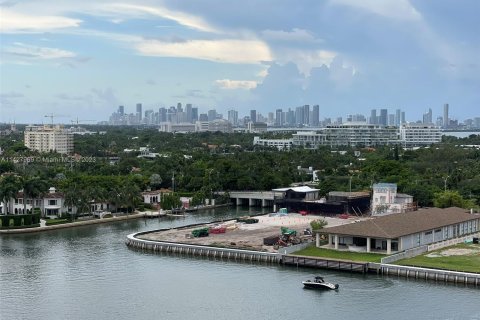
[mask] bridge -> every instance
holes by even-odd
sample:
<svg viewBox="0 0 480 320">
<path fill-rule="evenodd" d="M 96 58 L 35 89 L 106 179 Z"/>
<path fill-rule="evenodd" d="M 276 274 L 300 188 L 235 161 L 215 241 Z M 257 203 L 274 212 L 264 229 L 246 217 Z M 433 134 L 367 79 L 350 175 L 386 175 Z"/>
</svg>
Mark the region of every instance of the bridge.
<svg viewBox="0 0 480 320">
<path fill-rule="evenodd" d="M 270 207 L 274 207 L 274 202 L 275 196 L 273 191 L 229 191 L 230 199 L 235 200 L 235 204 L 238 206 L 244 205 L 253 206 Z M 225 192 L 219 192 L 219 194 L 223 194 Z"/>
</svg>

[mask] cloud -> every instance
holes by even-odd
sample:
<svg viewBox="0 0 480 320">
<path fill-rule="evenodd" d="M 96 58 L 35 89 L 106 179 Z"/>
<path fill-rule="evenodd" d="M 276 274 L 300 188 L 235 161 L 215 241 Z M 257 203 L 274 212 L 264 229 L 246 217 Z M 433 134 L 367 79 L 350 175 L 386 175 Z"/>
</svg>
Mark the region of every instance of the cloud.
<svg viewBox="0 0 480 320">
<path fill-rule="evenodd" d="M 6 108 L 15 108 L 17 102 L 15 100 L 26 97 L 25 96 L 25 95 L 21 93 L 14 91 L 10 91 L 12 92 L 2 93 L 0 95 L 0 105 Z"/>
<path fill-rule="evenodd" d="M 262 36 L 268 40 L 278 41 L 293 42 L 309 42 L 313 43 L 318 42 L 322 42 L 323 40 L 315 38 L 315 36 L 310 32 L 306 30 L 302 29 L 295 28 L 291 31 L 275 30 L 270 30 L 268 29 L 261 32 Z"/>
<path fill-rule="evenodd" d="M 148 56 L 170 57 L 189 58 L 226 63 L 238 63 L 255 64 L 264 61 L 271 61 L 272 57 L 269 47 L 263 42 L 256 40 L 243 40 L 227 39 L 225 40 L 191 40 L 184 42 L 177 42 L 173 43 L 156 40 L 146 40 L 136 45 L 136 48 L 140 54 Z"/>
<path fill-rule="evenodd" d="M 230 89 L 228 90 L 237 89 L 252 89 L 256 88 L 257 84 L 257 81 L 240 80 L 220 79 L 222 80 L 217 80 L 216 79 L 215 84 L 222 89 Z"/>
<path fill-rule="evenodd" d="M 152 79 L 147 79 L 146 82 L 146 84 L 154 86 L 155 84 L 156 86 L 156 81 Z"/>
<path fill-rule="evenodd" d="M 421 20 L 422 16 L 411 4 L 408 0 L 384 0 L 380 1 L 376 0 L 330 0 L 330 4 L 335 5 L 340 5 L 355 8 L 387 18 L 395 19 L 400 20 L 407 20 L 416 21 Z"/>
<path fill-rule="evenodd" d="M 72 52 L 56 48 L 34 46 L 16 42 L 13 46 L 5 47 L 4 52 L 11 55 L 29 58 L 34 59 L 41 59 L 46 60 L 53 59 L 72 58 L 76 57 L 76 54 Z"/>
<path fill-rule="evenodd" d="M 107 103 L 107 107 L 115 106 L 120 104 L 118 99 L 115 94 L 113 89 L 109 87 L 104 90 L 99 89 L 95 88 L 92 88 L 91 91 L 101 103 Z M 101 105 L 104 106 L 106 105 Z"/>
<path fill-rule="evenodd" d="M 310 50 L 308 49 L 284 48 L 281 50 L 275 50 L 274 55 L 277 62 L 284 64 L 284 63 L 293 62 L 296 64 L 301 73 L 308 75 L 311 69 L 315 67 L 319 67 L 323 65 L 329 65 L 337 55 L 337 52 L 332 51 L 317 49 Z"/>
<path fill-rule="evenodd" d="M 2 21 L 0 24 L 0 33 L 32 33 L 50 31 L 56 29 L 79 27 L 81 23 L 81 20 L 58 16 L 47 16 L 23 14 L 6 9 L 0 7 L 0 14 Z"/>
<path fill-rule="evenodd" d="M 133 4 L 119 3 L 112 3 L 100 6 L 100 9 L 106 12 L 115 14 L 116 15 L 132 16 L 145 15 L 150 15 L 174 21 L 179 24 L 197 30 L 208 32 L 218 32 L 200 17 L 182 12 L 170 10 L 164 7 L 158 6 L 153 7 Z M 118 20 L 118 16 L 114 19 Z"/>
</svg>

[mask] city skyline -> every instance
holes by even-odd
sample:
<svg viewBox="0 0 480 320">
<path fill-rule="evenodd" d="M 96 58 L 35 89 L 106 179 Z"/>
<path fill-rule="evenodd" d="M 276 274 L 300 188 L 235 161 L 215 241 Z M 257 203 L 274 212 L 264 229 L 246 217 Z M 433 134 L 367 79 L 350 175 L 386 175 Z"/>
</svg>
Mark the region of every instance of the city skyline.
<svg viewBox="0 0 480 320">
<path fill-rule="evenodd" d="M 40 123 L 47 114 L 63 115 L 64 119 L 83 119 L 104 120 L 121 104 L 130 112 L 140 102 L 145 110 L 171 107 L 181 100 L 201 110 L 215 109 L 226 117 L 229 110 L 236 109 L 241 114 L 249 114 L 251 109 L 265 115 L 280 108 L 284 110 L 304 105 L 319 105 L 319 119 L 358 114 L 367 115 L 373 109 L 405 110 L 409 122 L 421 118 L 432 109 L 434 120 L 443 114 L 443 105 L 449 103 L 449 118 L 461 120 L 475 117 L 480 103 L 480 67 L 476 58 L 480 53 L 476 32 L 480 26 L 475 14 L 480 8 L 476 1 L 465 1 L 460 5 L 446 1 L 425 2 L 402 0 L 367 1 L 339 0 L 295 2 L 295 11 L 290 4 L 276 1 L 247 1 L 227 3 L 211 0 L 200 3 L 192 1 L 154 1 L 146 0 L 120 3 L 110 0 L 99 3 L 92 0 L 78 1 L 66 0 L 60 5 L 52 0 L 0 1 L 2 43 L 0 71 L 0 122 Z"/>
</svg>

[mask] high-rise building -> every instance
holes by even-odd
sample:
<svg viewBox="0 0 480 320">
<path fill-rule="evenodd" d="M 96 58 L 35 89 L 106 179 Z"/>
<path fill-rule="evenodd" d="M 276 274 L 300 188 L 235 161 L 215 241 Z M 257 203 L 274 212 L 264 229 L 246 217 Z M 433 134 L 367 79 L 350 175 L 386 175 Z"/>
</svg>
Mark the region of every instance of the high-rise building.
<svg viewBox="0 0 480 320">
<path fill-rule="evenodd" d="M 257 122 L 257 115 L 256 110 L 250 110 L 250 120 L 253 122 Z"/>
<path fill-rule="evenodd" d="M 159 123 L 166 122 L 167 122 L 167 109 L 163 107 L 161 108 L 159 108 L 158 115 L 158 121 Z"/>
<path fill-rule="evenodd" d="M 217 117 L 217 113 L 215 109 L 211 109 L 213 110 L 208 110 L 208 121 L 212 121 L 216 119 Z"/>
<path fill-rule="evenodd" d="M 142 105 L 141 103 L 137 103 L 136 106 L 136 111 L 137 121 L 139 124 L 142 120 Z"/>
<path fill-rule="evenodd" d="M 369 123 L 370 124 L 377 124 L 378 122 L 377 120 L 376 109 L 372 109 L 371 112 Z"/>
<path fill-rule="evenodd" d="M 433 122 L 432 110 L 433 109 L 429 108 L 428 112 L 424 113 L 423 116 L 423 124 L 432 124 Z"/>
<path fill-rule="evenodd" d="M 124 107 L 125 106 L 121 105 L 118 107 L 118 111 L 117 111 L 120 116 L 123 116 L 124 114 Z"/>
<path fill-rule="evenodd" d="M 311 126 L 316 127 L 320 126 L 319 125 L 319 105 L 313 105 L 312 115 L 310 121 Z"/>
<path fill-rule="evenodd" d="M 388 110 L 386 109 L 380 109 L 380 113 L 379 120 L 378 124 L 386 126 L 387 125 L 388 117 Z"/>
<path fill-rule="evenodd" d="M 310 106 L 308 105 L 304 105 L 304 111 L 303 116 L 304 114 L 303 124 L 308 125 L 310 124 Z"/>
<path fill-rule="evenodd" d="M 182 103 L 178 102 L 180 103 L 177 103 L 177 107 L 176 111 L 179 112 L 183 112 Z"/>
<path fill-rule="evenodd" d="M 199 118 L 198 113 L 198 108 L 196 107 L 192 107 L 192 122 L 196 122 L 198 119 Z"/>
<path fill-rule="evenodd" d="M 400 109 L 396 109 L 395 120 L 395 124 L 396 126 L 400 126 L 401 122 L 401 111 Z"/>
<path fill-rule="evenodd" d="M 234 126 L 236 126 L 238 123 L 238 111 L 234 110 L 229 110 L 228 113 L 228 121 Z"/>
<path fill-rule="evenodd" d="M 406 123 L 406 118 L 405 120 L 406 116 L 405 118 L 405 113 L 403 110 L 401 113 L 401 118 L 400 123 L 402 124 Z"/>
<path fill-rule="evenodd" d="M 275 125 L 277 126 L 281 126 L 283 125 L 282 120 L 282 111 L 283 113 L 282 109 L 276 109 L 275 118 Z"/>
<path fill-rule="evenodd" d="M 207 114 L 203 113 L 199 115 L 199 121 L 202 122 L 208 122 L 209 120 L 209 118 Z"/>
<path fill-rule="evenodd" d="M 304 107 L 302 106 L 298 107 L 296 107 L 295 112 L 295 116 L 296 124 L 298 125 L 302 125 L 304 120 Z"/>
<path fill-rule="evenodd" d="M 192 104 L 186 104 L 186 110 L 185 108 L 186 117 L 186 121 L 190 123 L 192 123 Z"/>
<path fill-rule="evenodd" d="M 395 126 L 395 114 L 389 114 L 388 117 L 388 125 L 391 126 Z"/>
<path fill-rule="evenodd" d="M 446 128 L 448 127 L 449 123 L 449 106 L 448 104 L 444 104 L 443 113 L 443 127 Z"/>
<path fill-rule="evenodd" d="M 295 116 L 295 112 L 289 108 L 287 112 L 283 113 L 285 116 L 284 115 L 285 123 L 289 126 L 294 126 L 296 122 Z"/>
<path fill-rule="evenodd" d="M 54 127 L 46 126 L 30 126 L 26 126 L 24 133 L 24 144 L 27 148 L 41 152 L 47 152 L 54 151 L 63 154 L 70 154 L 74 152 L 73 134 L 68 132 L 58 125 Z"/>
</svg>

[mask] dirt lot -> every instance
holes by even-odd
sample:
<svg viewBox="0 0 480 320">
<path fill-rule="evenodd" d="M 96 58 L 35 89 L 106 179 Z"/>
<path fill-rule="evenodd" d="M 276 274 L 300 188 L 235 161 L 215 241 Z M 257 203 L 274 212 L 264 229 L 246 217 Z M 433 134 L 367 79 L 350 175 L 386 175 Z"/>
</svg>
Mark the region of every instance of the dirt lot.
<svg viewBox="0 0 480 320">
<path fill-rule="evenodd" d="M 238 223 L 234 220 L 225 222 L 222 224 L 227 227 L 226 233 L 220 234 L 211 234 L 207 237 L 197 238 L 189 238 L 193 229 L 200 228 L 204 226 L 197 226 L 194 228 L 180 229 L 174 229 L 166 231 L 149 233 L 138 237 L 146 240 L 161 241 L 165 241 L 182 243 L 206 245 L 268 251 L 275 251 L 272 246 L 263 246 L 263 238 L 271 236 L 280 235 L 280 227 L 286 227 L 296 230 L 298 235 L 302 238 L 307 240 L 312 237 L 302 235 L 305 228 L 310 228 L 310 221 L 324 218 L 320 216 L 302 216 L 298 214 L 289 214 L 286 216 L 279 216 L 271 217 L 267 215 L 254 217 L 259 219 L 259 223 L 251 224 Z M 335 226 L 352 222 L 356 219 L 344 219 L 325 217 L 324 219 L 328 222 L 328 226 Z M 205 227 L 210 227 L 216 224 L 206 224 Z"/>
</svg>

